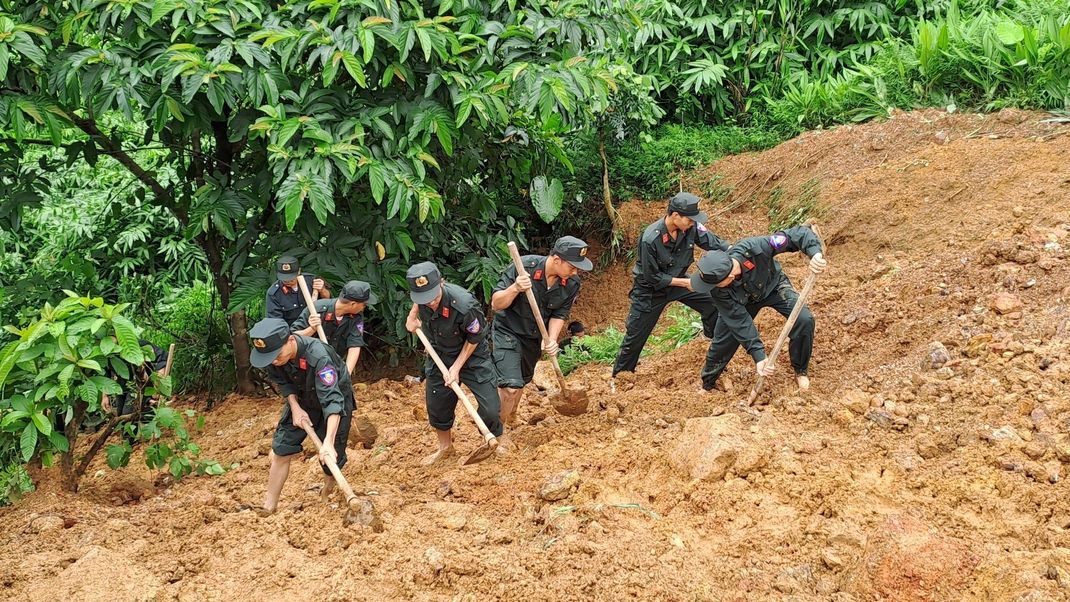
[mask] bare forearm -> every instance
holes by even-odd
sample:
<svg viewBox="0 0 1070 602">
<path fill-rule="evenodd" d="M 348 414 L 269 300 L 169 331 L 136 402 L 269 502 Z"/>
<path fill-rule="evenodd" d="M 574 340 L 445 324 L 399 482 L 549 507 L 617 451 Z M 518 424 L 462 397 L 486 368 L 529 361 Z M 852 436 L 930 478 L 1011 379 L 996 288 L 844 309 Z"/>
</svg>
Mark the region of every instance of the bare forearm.
<svg viewBox="0 0 1070 602">
<path fill-rule="evenodd" d="M 518 295 L 523 294 L 518 286 L 514 283 L 507 288 L 494 293 L 492 296 L 491 305 L 495 311 L 500 311 L 510 307 Z"/>
<path fill-rule="evenodd" d="M 334 446 L 335 439 L 340 423 L 340 414 L 333 414 L 327 417 L 327 427 L 324 441 L 324 445 L 333 448 Z"/>
<path fill-rule="evenodd" d="M 565 320 L 558 318 L 551 318 L 549 322 L 548 331 L 549 339 L 556 342 L 559 338 L 561 332 L 565 324 Z"/>
<path fill-rule="evenodd" d="M 454 363 L 452 368 L 461 369 L 472 355 L 478 345 L 474 343 L 465 343 L 460 353 Z"/>
<path fill-rule="evenodd" d="M 347 369 L 349 374 L 352 375 L 358 362 L 361 348 L 359 347 L 348 348 L 346 362 Z"/>
</svg>

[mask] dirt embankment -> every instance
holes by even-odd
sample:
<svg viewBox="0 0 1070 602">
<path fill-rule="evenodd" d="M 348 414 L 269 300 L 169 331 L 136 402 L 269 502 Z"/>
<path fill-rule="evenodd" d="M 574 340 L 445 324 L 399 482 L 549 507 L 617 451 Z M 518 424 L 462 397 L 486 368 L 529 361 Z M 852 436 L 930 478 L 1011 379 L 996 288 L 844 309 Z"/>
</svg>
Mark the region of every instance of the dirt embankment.
<svg viewBox="0 0 1070 602">
<path fill-rule="evenodd" d="M 259 501 L 266 477 L 266 455 L 278 408 L 275 400 L 232 397 L 208 414 L 207 429 L 198 437 L 206 456 L 242 465 L 223 476 L 171 484 L 135 467 L 118 473 L 90 470 L 81 496 L 62 495 L 45 476 L 40 490 L 0 515 L 0 596 L 5 599 L 148 600 L 522 599 L 815 600 L 1060 600 L 1070 597 L 1070 499 L 1065 478 L 1070 460 L 1070 264 L 1070 126 L 1039 121 L 1045 116 L 1010 112 L 988 117 L 922 112 L 898 115 L 888 122 L 807 134 L 764 153 L 732 157 L 690 175 L 689 188 L 720 198 L 713 228 L 729 239 L 767 230 L 770 194 L 780 209 L 814 201 L 824 229 L 832 271 L 818 283 L 813 308 L 818 324 L 810 393 L 794 393 L 785 357 L 757 416 L 736 407 L 751 379 L 752 364 L 741 356 L 725 372 L 736 393 L 700 394 L 697 377 L 706 344 L 698 340 L 673 353 L 646 359 L 614 396 L 605 387 L 606 366 L 584 366 L 574 377 L 590 386 L 594 411 L 577 418 L 558 417 L 541 397 L 528 392 L 513 455 L 466 468 L 415 466 L 433 442 L 419 411 L 421 388 L 392 380 L 358 385 L 358 402 L 383 433 L 373 450 L 353 449 L 346 476 L 374 499 L 386 527 L 382 533 L 343 524 L 339 510 L 321 506 L 313 489 L 321 475 L 311 455 L 294 465 L 278 514 L 263 520 L 238 506 Z M 622 264 L 588 280 L 575 314 L 592 324 L 622 323 L 630 280 Z M 658 217 L 662 206 L 633 203 L 623 209 L 633 229 Z M 765 314 L 758 321 L 767 342 L 774 340 L 782 318 Z M 479 444 L 473 427 L 460 422 L 460 449 Z M 804 261 L 791 256 L 783 262 L 792 278 L 803 278 Z"/>
</svg>

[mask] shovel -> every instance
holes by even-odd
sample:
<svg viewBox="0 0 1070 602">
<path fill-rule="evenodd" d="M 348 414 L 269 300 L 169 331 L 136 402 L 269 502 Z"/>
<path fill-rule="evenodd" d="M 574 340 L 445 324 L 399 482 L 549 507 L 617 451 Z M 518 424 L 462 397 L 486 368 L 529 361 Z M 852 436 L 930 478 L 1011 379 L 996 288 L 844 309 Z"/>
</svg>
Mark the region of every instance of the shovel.
<svg viewBox="0 0 1070 602">
<path fill-rule="evenodd" d="M 487 459 L 498 445 L 496 437 L 491 433 L 483 420 L 478 414 L 474 405 L 461 388 L 457 382 L 451 384 L 451 388 L 475 423 L 486 443 L 478 448 L 461 461 L 461 465 L 467 465 L 474 464 Z M 421 329 L 415 331 L 427 351 L 441 372 L 445 374 L 449 371 Z"/>
<path fill-rule="evenodd" d="M 374 506 L 370 500 L 360 498 L 355 494 L 335 462 L 331 461 L 327 465 L 338 486 L 345 496 L 347 508 L 345 520 L 351 523 L 357 523 L 373 527 L 374 530 L 381 530 L 381 522 L 376 515 Z M 303 425 L 305 432 L 315 445 L 318 454 L 322 448 L 323 444 L 312 427 Z"/>
<path fill-rule="evenodd" d="M 810 273 L 796 303 L 791 311 L 768 359 L 770 365 L 774 364 L 790 333 L 813 289 L 818 275 L 814 273 Z M 763 388 L 765 376 L 760 374 L 745 405 L 752 406 Z M 811 230 L 820 237 L 820 233 L 816 224 L 810 224 Z M 822 254 L 824 254 L 825 248 L 824 240 L 822 243 Z"/>
<path fill-rule="evenodd" d="M 568 389 L 556 355 L 552 355 L 550 359 L 560 386 L 560 394 L 561 398 L 558 402 L 553 404 L 556 410 L 565 416 L 577 416 L 587 412 L 588 398 L 586 390 Z M 533 290 L 529 289 L 525 293 L 543 340 L 549 339 L 549 335 L 541 315 Z M 518 274 L 526 273 L 517 247 L 514 242 L 508 242 L 509 251 Z"/>
<path fill-rule="evenodd" d="M 347 505 L 346 520 L 375 527 L 380 524 L 370 500 L 358 498 L 353 491 L 335 463 L 332 462 L 327 466 L 339 487 L 345 495 Z M 319 316 L 303 275 L 298 275 L 298 284 L 306 303 L 310 317 Z M 323 444 L 310 426 L 303 426 L 306 433 L 314 443 L 318 454 Z M 328 344 L 327 338 L 321 324 L 317 329 L 318 336 L 324 344 Z"/>
</svg>

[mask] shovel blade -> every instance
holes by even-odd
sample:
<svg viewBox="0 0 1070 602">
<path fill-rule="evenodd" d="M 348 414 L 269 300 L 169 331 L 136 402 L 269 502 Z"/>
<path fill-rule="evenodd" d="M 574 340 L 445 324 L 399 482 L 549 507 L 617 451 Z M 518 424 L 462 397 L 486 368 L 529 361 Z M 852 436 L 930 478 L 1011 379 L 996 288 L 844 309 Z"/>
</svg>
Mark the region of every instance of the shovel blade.
<svg viewBox="0 0 1070 602">
<path fill-rule="evenodd" d="M 372 502 L 368 498 L 352 497 L 347 501 L 347 509 L 344 519 L 347 523 L 358 524 L 369 527 L 375 532 L 383 532 L 383 527 L 382 522 L 378 515 Z"/>
<path fill-rule="evenodd" d="M 556 411 L 566 416 L 573 417 L 581 415 L 587 412 L 589 400 L 586 390 L 572 389 L 565 388 L 552 400 L 552 404 Z"/>
<path fill-rule="evenodd" d="M 475 464 L 483 461 L 489 458 L 494 453 L 494 449 L 488 444 L 485 444 L 478 448 L 461 460 L 461 465 L 464 466 Z"/>
</svg>

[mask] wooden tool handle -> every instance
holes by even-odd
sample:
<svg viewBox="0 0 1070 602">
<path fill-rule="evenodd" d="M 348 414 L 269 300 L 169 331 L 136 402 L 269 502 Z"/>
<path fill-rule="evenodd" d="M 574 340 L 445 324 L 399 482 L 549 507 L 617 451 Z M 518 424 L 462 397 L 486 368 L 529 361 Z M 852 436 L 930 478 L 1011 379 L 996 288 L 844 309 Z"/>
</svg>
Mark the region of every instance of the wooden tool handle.
<svg viewBox="0 0 1070 602">
<path fill-rule="evenodd" d="M 163 376 L 169 376 L 172 370 L 176 345 L 174 342 L 169 345 L 165 367 L 163 372 Z"/>
<path fill-rule="evenodd" d="M 533 314 L 536 320 L 537 326 L 543 339 L 547 341 L 550 337 L 541 315 L 533 290 L 530 287 L 525 293 Z M 515 243 L 511 241 L 507 244 L 514 264 L 516 268 L 518 277 L 521 273 L 526 273 L 517 247 Z M 562 391 L 566 389 L 565 379 L 562 371 L 559 365 L 556 355 L 551 355 L 550 359 Z"/>
<path fill-rule="evenodd" d="M 332 461 L 326 464 L 339 487 L 346 497 L 347 505 L 357 497 L 338 467 L 336 463 Z M 317 454 L 323 449 L 323 443 L 316 434 L 313 428 L 307 425 L 302 426 L 306 433 L 316 446 Z"/>
<path fill-rule="evenodd" d="M 775 362 L 795 323 L 814 287 L 817 277 L 817 273 L 810 273 L 798 298 L 777 340 L 771 353 L 767 359 L 767 363 L 771 364 Z M 759 375 L 748 400 L 748 405 L 752 405 L 762 390 L 764 383 L 765 375 Z M 812 231 L 820 238 L 817 224 L 809 224 Z M 821 243 L 823 255 L 825 250 L 825 245 L 823 239 Z"/>
<path fill-rule="evenodd" d="M 303 275 L 299 274 L 297 278 L 299 287 L 305 300 L 309 313 L 310 318 L 313 316 L 319 316 L 319 315 L 315 307 L 314 301 L 309 291 Z M 316 327 L 319 338 L 325 345 L 328 341 L 322 326 L 322 325 Z"/>
<path fill-rule="evenodd" d="M 463 391 L 458 383 L 452 383 L 451 388 L 460 400 L 465 408 L 467 412 L 476 424 L 478 429 L 488 445 L 496 447 L 498 443 L 495 436 L 491 433 L 483 420 L 479 415 L 475 407 L 467 396 Z M 442 359 L 434 349 L 421 327 L 415 331 L 416 334 L 440 371 L 445 375 L 448 371 Z"/>
</svg>

